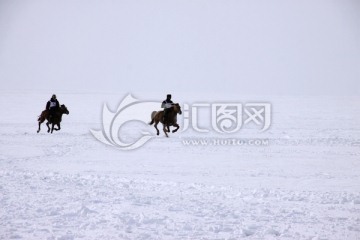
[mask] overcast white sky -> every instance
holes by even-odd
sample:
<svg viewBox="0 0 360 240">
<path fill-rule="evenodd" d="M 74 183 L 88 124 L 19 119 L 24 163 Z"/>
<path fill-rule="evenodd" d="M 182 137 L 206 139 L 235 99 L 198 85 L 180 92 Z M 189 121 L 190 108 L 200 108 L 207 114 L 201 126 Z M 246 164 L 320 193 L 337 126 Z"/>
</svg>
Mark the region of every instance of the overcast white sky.
<svg viewBox="0 0 360 240">
<path fill-rule="evenodd" d="M 254 94 L 271 94 L 360 95 L 360 0 L 255 1 L 227 0 L 220 1 L 206 0 L 156 1 L 64 0 L 60 1 L 42 0 L 0 0 L 0 71 L 1 89 L 12 91 L 74 91 L 78 92 L 101 91 L 128 92 L 145 91 L 174 92 L 179 91 Z"/>
</svg>

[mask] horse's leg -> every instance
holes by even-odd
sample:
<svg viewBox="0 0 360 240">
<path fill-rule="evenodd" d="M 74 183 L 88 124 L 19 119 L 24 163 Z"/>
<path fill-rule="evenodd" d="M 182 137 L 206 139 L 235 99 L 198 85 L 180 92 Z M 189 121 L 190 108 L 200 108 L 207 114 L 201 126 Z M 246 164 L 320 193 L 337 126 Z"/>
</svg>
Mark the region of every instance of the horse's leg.
<svg viewBox="0 0 360 240">
<path fill-rule="evenodd" d="M 50 130 L 49 122 L 46 123 L 46 124 L 48 128 L 48 131 L 47 131 L 49 134 Z"/>
<path fill-rule="evenodd" d="M 167 138 L 168 136 L 166 126 L 168 125 L 164 124 L 163 125 L 163 130 L 166 136 Z"/>
<path fill-rule="evenodd" d="M 54 128 L 55 124 L 53 122 L 52 124 L 51 133 L 53 133 Z"/>
<path fill-rule="evenodd" d="M 58 127 L 53 129 L 57 131 L 61 129 L 60 124 L 59 122 L 58 124 L 56 124 L 57 126 Z"/>
<path fill-rule="evenodd" d="M 37 133 L 39 133 L 41 129 L 41 124 L 46 120 L 47 116 L 47 112 L 46 110 L 42 112 L 38 118 L 38 128 Z"/>
<path fill-rule="evenodd" d="M 159 128 L 158 130 L 157 126 L 159 122 L 160 121 L 155 121 L 155 122 L 154 126 L 157 131 L 157 135 L 159 135 Z"/>
<path fill-rule="evenodd" d="M 37 133 L 39 133 L 41 129 L 40 127 L 41 125 L 44 121 L 44 119 L 40 119 L 42 120 L 39 120 Z"/>
<path fill-rule="evenodd" d="M 170 126 L 174 126 L 173 121 L 174 123 L 174 118 L 173 113 L 170 117 L 169 115 L 169 119 L 172 119 L 172 123 L 170 124 L 171 123 L 167 123 L 167 132 L 170 132 Z"/>
<path fill-rule="evenodd" d="M 176 123 L 172 125 L 177 128 L 173 130 L 172 133 L 174 133 L 178 130 L 180 126 Z"/>
</svg>

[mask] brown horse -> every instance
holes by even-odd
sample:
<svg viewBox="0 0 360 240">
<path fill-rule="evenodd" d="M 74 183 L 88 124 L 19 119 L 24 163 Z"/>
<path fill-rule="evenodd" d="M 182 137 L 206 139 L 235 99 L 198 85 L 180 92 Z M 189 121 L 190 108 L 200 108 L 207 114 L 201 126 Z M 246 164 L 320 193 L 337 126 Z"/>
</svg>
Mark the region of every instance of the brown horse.
<svg viewBox="0 0 360 240">
<path fill-rule="evenodd" d="M 47 121 L 47 123 L 46 124 L 48 128 L 48 132 L 50 132 L 50 129 L 49 124 L 52 124 L 51 130 L 51 134 L 55 129 L 57 131 L 61 129 L 60 127 L 60 123 L 62 119 L 62 115 L 65 114 L 69 114 L 69 112 L 65 105 L 61 105 L 55 112 L 55 113 L 50 120 L 49 117 L 49 110 L 44 110 L 38 118 L 39 126 L 37 133 L 41 132 L 40 131 L 40 126 L 46 119 Z M 57 128 L 54 128 L 55 125 L 57 125 Z"/>
<path fill-rule="evenodd" d="M 153 111 L 151 115 L 151 121 L 149 124 L 151 125 L 155 123 L 155 125 L 154 126 L 157 131 L 157 135 L 159 135 L 159 130 L 157 127 L 157 126 L 160 121 L 163 125 L 163 130 L 167 138 L 168 136 L 167 132 L 170 132 L 169 126 L 173 126 L 177 128 L 172 131 L 174 133 L 178 130 L 180 126 L 177 123 L 177 116 L 178 112 L 181 116 L 182 113 L 180 105 L 177 103 L 175 104 L 173 104 L 173 105 L 167 116 L 166 122 L 164 124 L 164 111 Z"/>
</svg>

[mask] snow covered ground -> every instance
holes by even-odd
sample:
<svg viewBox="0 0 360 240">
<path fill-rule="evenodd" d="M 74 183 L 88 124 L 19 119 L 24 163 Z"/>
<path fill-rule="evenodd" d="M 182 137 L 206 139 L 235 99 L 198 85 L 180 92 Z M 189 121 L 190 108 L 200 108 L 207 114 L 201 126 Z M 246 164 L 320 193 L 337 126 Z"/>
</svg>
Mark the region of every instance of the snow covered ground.
<svg viewBox="0 0 360 240">
<path fill-rule="evenodd" d="M 262 133 L 253 129 L 243 129 L 228 137 L 240 139 L 267 139 L 269 144 L 261 146 L 241 145 L 212 146 L 201 145 L 193 146 L 184 144 L 184 139 L 217 139 L 225 137 L 214 133 L 203 134 L 188 130 L 182 133 L 171 134 L 167 140 L 162 134 L 136 150 L 124 151 L 106 145 L 96 140 L 90 133 L 89 129 L 101 129 L 101 115 L 103 103 L 107 103 L 114 111 L 125 94 L 58 94 L 59 101 L 68 107 L 70 114 L 63 116 L 62 131 L 47 134 L 45 124 L 37 135 L 37 117 L 43 108 L 50 95 L 41 93 L 1 93 L 0 98 L 0 189 L 0 239 L 242 239 L 360 239 L 360 99 L 353 97 L 264 97 L 253 98 L 238 96 L 189 96 L 174 93 L 179 103 L 215 100 L 237 100 L 241 102 L 260 100 L 271 102 L 273 108 L 271 129 Z M 142 100 L 162 98 L 162 94 L 144 95 L 136 96 Z M 147 126 L 150 131 L 156 132 L 152 126 Z M 149 115 L 155 109 L 148 109 Z"/>
</svg>

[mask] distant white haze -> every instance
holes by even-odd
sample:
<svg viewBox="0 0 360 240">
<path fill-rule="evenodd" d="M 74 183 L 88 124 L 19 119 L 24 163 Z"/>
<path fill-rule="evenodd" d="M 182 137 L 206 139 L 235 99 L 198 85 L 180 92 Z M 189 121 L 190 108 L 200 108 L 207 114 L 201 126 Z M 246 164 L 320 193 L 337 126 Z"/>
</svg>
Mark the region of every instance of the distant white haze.
<svg viewBox="0 0 360 240">
<path fill-rule="evenodd" d="M 360 95 L 360 0 L 252 1 L 230 0 L 218 1 L 208 0 L 154 1 L 66 0 L 60 1 L 38 0 L 27 1 L 13 0 L 0 0 L 0 78 L 2 91 L 36 91 L 107 92 L 133 92 L 139 91 L 162 92 L 199 92 L 227 94 L 308 95 Z"/>
</svg>

